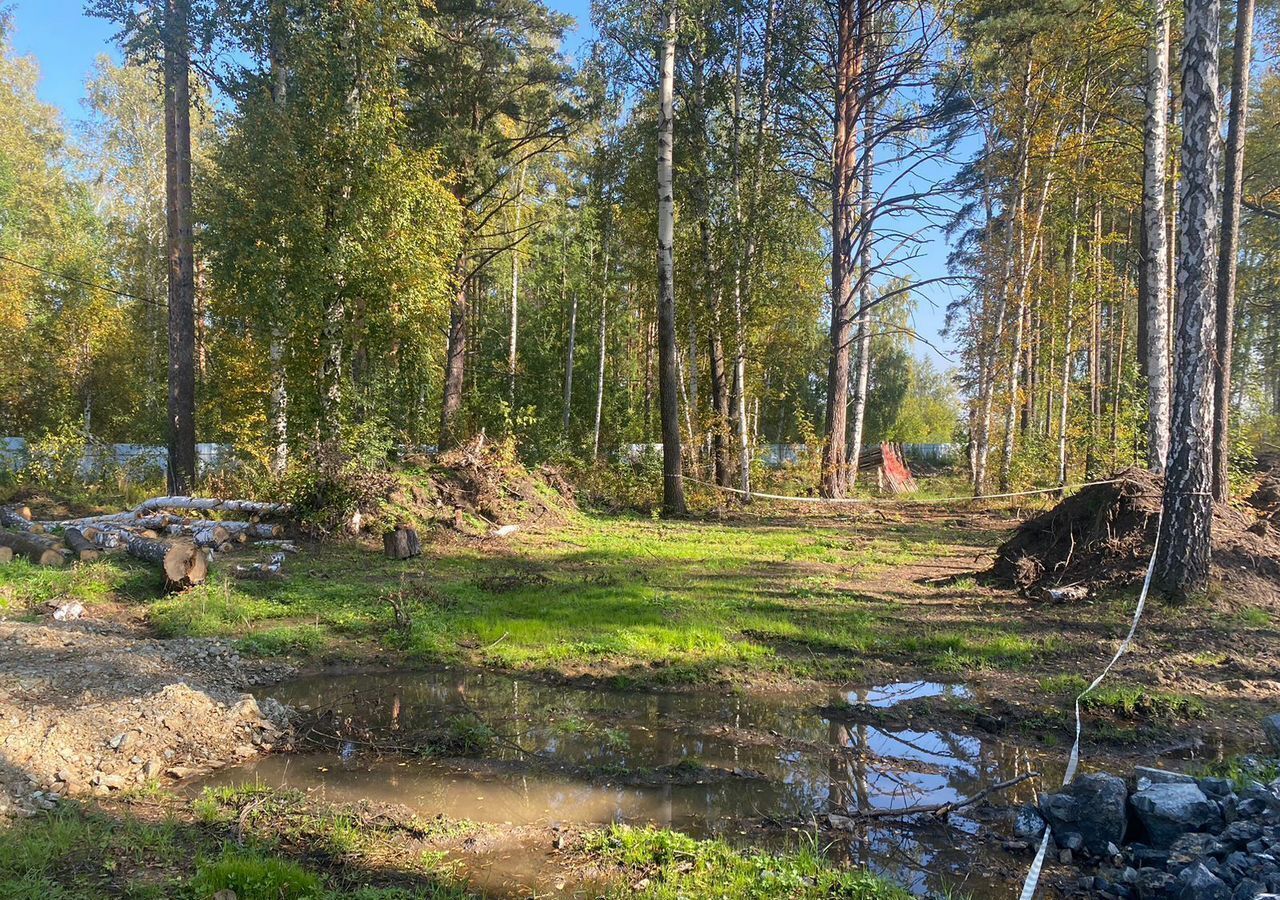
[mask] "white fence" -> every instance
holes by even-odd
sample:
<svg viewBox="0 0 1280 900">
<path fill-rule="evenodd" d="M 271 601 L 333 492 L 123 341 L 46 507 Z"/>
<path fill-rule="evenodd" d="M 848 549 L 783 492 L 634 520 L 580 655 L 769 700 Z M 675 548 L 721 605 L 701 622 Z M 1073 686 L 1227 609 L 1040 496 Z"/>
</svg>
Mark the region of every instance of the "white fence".
<svg viewBox="0 0 1280 900">
<path fill-rule="evenodd" d="M 769 468 L 779 468 L 785 465 L 796 463 L 815 450 L 804 444 L 769 443 L 757 445 L 752 449 L 753 459 Z M 901 444 L 902 451 L 908 460 L 942 463 L 957 461 L 961 454 L 961 445 L 953 443 L 932 444 Z M 621 461 L 634 463 L 639 461 L 647 454 L 661 455 L 662 443 L 638 443 L 621 446 L 616 457 Z"/>
<path fill-rule="evenodd" d="M 151 473 L 163 473 L 167 470 L 168 452 L 166 447 L 149 445 L 92 443 L 83 450 L 78 470 L 81 476 L 87 479 L 110 468 L 118 467 L 141 476 Z M 30 461 L 30 449 L 27 441 L 20 437 L 0 438 L 0 470 L 18 472 L 26 468 Z M 231 446 L 214 443 L 197 443 L 197 462 L 200 472 L 229 467 L 234 461 Z"/>
</svg>

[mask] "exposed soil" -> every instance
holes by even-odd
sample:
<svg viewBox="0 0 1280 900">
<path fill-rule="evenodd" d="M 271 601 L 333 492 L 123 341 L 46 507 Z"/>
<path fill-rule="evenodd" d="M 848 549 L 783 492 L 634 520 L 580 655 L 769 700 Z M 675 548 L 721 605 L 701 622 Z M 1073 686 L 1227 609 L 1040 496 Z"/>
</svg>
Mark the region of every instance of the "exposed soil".
<svg viewBox="0 0 1280 900">
<path fill-rule="evenodd" d="M 1141 581 L 1155 541 L 1163 487 L 1162 479 L 1145 470 L 1129 469 L 1115 475 L 1112 482 L 1087 487 L 1019 526 L 1011 538 L 998 548 L 991 572 L 999 582 L 1013 585 L 1029 597 L 1064 596 L 1063 589 L 1077 588 L 1076 598 L 1094 594 L 1105 588 L 1131 584 Z M 1267 532 L 1254 516 L 1224 504 L 1216 504 L 1213 521 L 1213 576 L 1237 598 L 1243 595 L 1256 600 L 1280 599 L 1280 535 Z M 1254 508 L 1263 508 L 1272 497 L 1274 487 L 1259 490 Z"/>
<path fill-rule="evenodd" d="M 195 639 L 161 641 L 146 638 L 134 624 L 99 619 L 68 622 L 0 622 L 0 815 L 52 807 L 61 795 L 105 794 L 160 778 L 180 778 L 269 750 L 287 723 L 279 704 L 257 703 L 245 690 L 251 686 L 274 682 L 293 673 L 286 665 L 243 660 L 226 641 Z"/>
</svg>

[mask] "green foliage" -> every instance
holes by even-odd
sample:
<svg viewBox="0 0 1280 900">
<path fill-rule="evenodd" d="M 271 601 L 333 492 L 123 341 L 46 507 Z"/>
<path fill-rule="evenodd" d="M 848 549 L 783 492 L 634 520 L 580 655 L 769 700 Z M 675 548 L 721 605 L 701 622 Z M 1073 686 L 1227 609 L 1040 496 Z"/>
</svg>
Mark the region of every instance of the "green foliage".
<svg viewBox="0 0 1280 900">
<path fill-rule="evenodd" d="M 817 852 L 816 840 L 794 851 L 778 854 L 735 850 L 720 841 L 699 841 L 676 832 L 661 829 L 615 826 L 588 836 L 584 850 L 628 870 L 627 882 L 637 877 L 645 879 L 637 885 L 615 887 L 611 895 L 668 898 L 845 898 L 852 900 L 907 900 L 908 892 L 866 871 L 836 868 Z"/>
</svg>

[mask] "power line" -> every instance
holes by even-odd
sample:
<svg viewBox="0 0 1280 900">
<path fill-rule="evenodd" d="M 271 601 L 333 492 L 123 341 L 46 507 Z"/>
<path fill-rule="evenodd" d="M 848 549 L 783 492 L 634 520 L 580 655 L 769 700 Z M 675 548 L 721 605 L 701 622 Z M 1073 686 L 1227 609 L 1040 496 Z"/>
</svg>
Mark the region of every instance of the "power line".
<svg viewBox="0 0 1280 900">
<path fill-rule="evenodd" d="M 1 254 L 0 259 L 55 278 L 88 287 L 108 293 L 161 307 L 167 307 L 167 303 L 163 303 L 151 298 L 122 291 L 62 273 L 57 272 Z"/>
</svg>

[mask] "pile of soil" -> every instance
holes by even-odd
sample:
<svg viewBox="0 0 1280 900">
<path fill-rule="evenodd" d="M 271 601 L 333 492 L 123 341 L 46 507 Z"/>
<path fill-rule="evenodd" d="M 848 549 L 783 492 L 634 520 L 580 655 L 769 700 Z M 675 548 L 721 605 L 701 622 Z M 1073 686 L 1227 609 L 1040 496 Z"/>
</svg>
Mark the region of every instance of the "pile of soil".
<svg viewBox="0 0 1280 900">
<path fill-rule="evenodd" d="M 160 641 L 146 638 L 128 626 L 107 621 L 21 622 L 0 620 L 0 811 L 0 817 L 53 807 L 62 796 L 109 793 L 155 780 L 175 779 L 217 768 L 270 749 L 288 727 L 285 709 L 272 701 L 257 702 L 244 690 L 252 684 L 273 683 L 293 673 L 288 666 L 242 659 L 228 642 L 202 639 Z"/>
<path fill-rule="evenodd" d="M 1247 502 L 1257 513 L 1259 518 L 1253 530 L 1259 534 L 1280 538 L 1280 469 L 1273 469 L 1264 475 L 1255 491 L 1249 497 Z"/>
<path fill-rule="evenodd" d="M 1021 525 L 1011 538 L 999 547 L 991 573 L 1000 582 L 1011 584 L 1028 596 L 1046 597 L 1050 589 L 1074 588 L 1076 596 L 1092 594 L 1103 588 L 1136 583 L 1142 580 L 1154 545 L 1163 489 L 1163 479 L 1143 469 L 1131 468 L 1112 476 L 1115 482 L 1089 486 Z M 1213 575 L 1218 581 L 1231 583 L 1234 594 L 1254 595 L 1262 599 L 1280 597 L 1280 534 L 1260 530 L 1258 517 L 1217 503 L 1213 520 Z"/>
<path fill-rule="evenodd" d="M 488 441 L 482 433 L 460 447 L 432 458 L 411 458 L 408 462 L 420 468 L 426 475 L 409 477 L 388 492 L 387 500 L 392 512 L 401 518 L 449 527 L 465 534 L 488 534 L 495 528 L 513 525 L 524 527 L 561 524 L 576 506 L 572 489 L 560 472 L 553 469 L 531 471 L 515 459 L 507 446 Z"/>
</svg>

